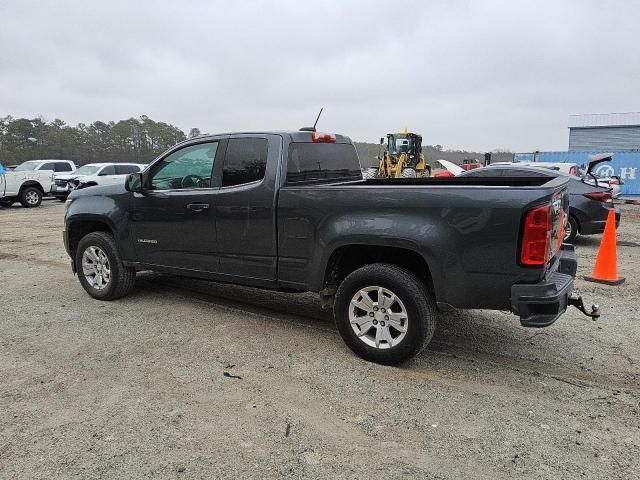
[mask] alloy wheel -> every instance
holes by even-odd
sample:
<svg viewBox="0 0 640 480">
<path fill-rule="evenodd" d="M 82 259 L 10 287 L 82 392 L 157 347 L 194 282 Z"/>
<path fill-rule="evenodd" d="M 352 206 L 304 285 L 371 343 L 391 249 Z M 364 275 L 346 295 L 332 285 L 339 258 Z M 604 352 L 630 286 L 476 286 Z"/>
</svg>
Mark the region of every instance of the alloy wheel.
<svg viewBox="0 0 640 480">
<path fill-rule="evenodd" d="M 351 327 L 358 338 L 367 345 L 379 349 L 389 349 L 401 343 L 406 335 L 409 320 L 405 306 L 398 296 L 389 289 L 379 286 L 371 286 L 360 289 L 352 298 L 349 308 L 349 319 Z"/>
<path fill-rule="evenodd" d="M 111 279 L 111 267 L 107 256 L 103 250 L 96 246 L 90 246 L 85 249 L 82 258 L 82 271 L 85 278 L 92 287 L 97 290 L 101 290 L 107 287 Z"/>
<path fill-rule="evenodd" d="M 39 196 L 38 193 L 33 190 L 29 190 L 31 191 L 26 192 L 25 198 L 26 202 L 30 205 L 37 205 L 39 200 Z"/>
</svg>

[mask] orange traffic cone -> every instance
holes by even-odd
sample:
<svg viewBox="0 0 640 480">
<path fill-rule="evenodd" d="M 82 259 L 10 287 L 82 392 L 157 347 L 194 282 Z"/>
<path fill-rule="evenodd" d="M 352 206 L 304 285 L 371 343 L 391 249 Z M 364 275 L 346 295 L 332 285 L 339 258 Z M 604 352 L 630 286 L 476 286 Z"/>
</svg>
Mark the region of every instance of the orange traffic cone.
<svg viewBox="0 0 640 480">
<path fill-rule="evenodd" d="M 592 275 L 593 276 L 584 276 L 585 280 L 610 285 L 618 285 L 624 282 L 625 277 L 618 277 L 617 270 L 617 254 L 615 212 L 613 208 L 609 210 L 604 232 L 598 252 Z"/>
</svg>

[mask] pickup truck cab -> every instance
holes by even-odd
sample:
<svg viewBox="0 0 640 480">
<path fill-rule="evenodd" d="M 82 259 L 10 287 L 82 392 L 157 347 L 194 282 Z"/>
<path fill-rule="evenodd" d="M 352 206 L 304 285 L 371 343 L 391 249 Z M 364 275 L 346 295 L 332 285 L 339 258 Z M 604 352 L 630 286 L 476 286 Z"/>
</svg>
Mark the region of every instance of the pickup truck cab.
<svg viewBox="0 0 640 480">
<path fill-rule="evenodd" d="M 46 160 L 31 160 L 24 162 L 16 167 L 14 171 L 52 171 L 56 177 L 60 174 L 72 172 L 76 170 L 76 166 L 74 162 L 70 160 L 48 159 Z"/>
<path fill-rule="evenodd" d="M 133 288 L 137 270 L 150 270 L 270 289 L 318 292 L 325 304 L 332 305 L 337 328 L 350 349 L 367 360 L 388 364 L 401 362 L 417 354 L 433 337 L 438 311 L 444 308 L 512 310 L 524 326 L 541 327 L 552 324 L 573 302 L 571 294 L 577 261 L 571 246 L 562 246 L 564 220 L 568 212 L 567 178 L 519 178 L 385 179 L 363 180 L 356 151 L 349 137 L 307 131 L 267 133 L 235 133 L 200 137 L 178 144 L 150 164 L 143 172 L 130 175 L 125 185 L 99 186 L 72 192 L 66 204 L 64 243 L 83 288 L 95 299 L 110 300 L 124 296 Z"/>
</svg>

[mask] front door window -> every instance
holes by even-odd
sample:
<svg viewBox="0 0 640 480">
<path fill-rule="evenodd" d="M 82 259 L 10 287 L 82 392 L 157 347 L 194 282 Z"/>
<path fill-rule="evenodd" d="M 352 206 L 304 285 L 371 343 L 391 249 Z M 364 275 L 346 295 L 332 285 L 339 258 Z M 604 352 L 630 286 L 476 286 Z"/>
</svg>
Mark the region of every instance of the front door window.
<svg viewBox="0 0 640 480">
<path fill-rule="evenodd" d="M 172 153 L 154 166 L 149 181 L 150 190 L 172 190 L 206 188 L 211 187 L 212 170 L 218 142 L 210 142 L 189 146 Z"/>
</svg>

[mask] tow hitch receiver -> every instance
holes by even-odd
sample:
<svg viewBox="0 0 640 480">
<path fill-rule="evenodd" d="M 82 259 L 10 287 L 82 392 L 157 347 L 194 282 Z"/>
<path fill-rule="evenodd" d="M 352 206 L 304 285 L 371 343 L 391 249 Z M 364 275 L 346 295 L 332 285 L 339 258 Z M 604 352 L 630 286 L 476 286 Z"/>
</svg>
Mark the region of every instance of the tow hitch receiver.
<svg viewBox="0 0 640 480">
<path fill-rule="evenodd" d="M 583 300 L 581 296 L 577 296 L 571 295 L 568 299 L 568 304 L 574 306 L 579 310 L 585 315 L 589 317 L 595 321 L 600 317 L 599 307 L 597 304 L 593 304 L 592 307 L 591 312 L 587 311 Z"/>
</svg>

